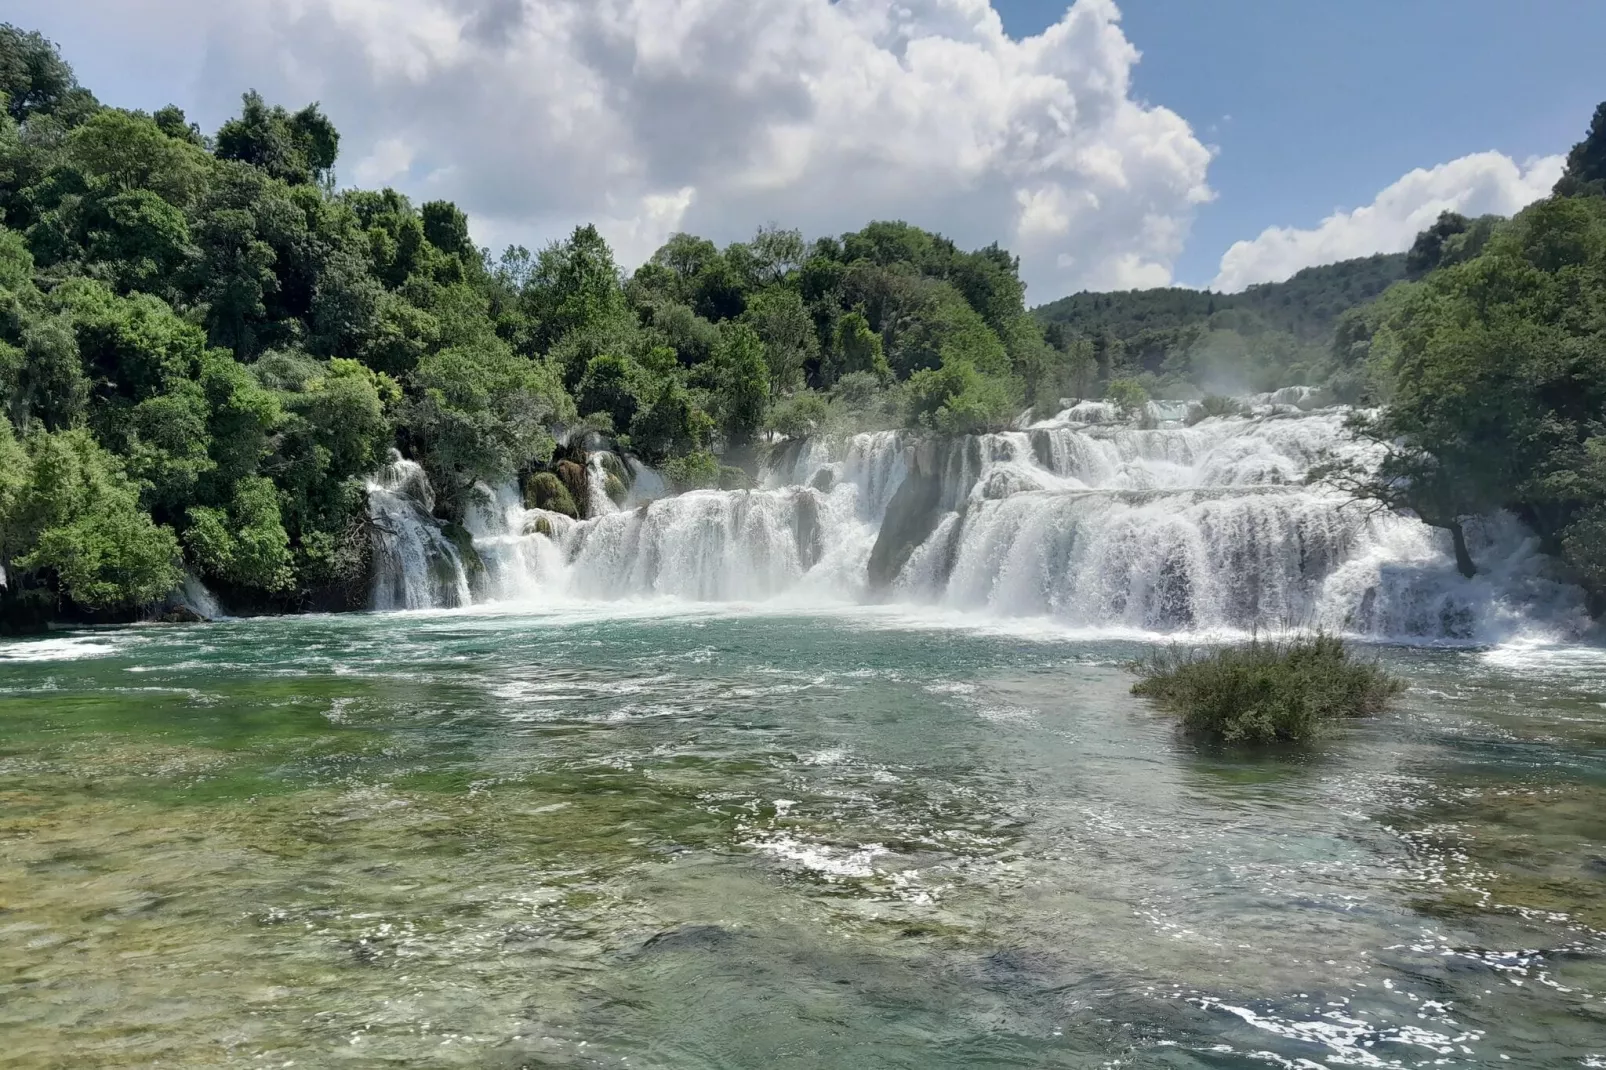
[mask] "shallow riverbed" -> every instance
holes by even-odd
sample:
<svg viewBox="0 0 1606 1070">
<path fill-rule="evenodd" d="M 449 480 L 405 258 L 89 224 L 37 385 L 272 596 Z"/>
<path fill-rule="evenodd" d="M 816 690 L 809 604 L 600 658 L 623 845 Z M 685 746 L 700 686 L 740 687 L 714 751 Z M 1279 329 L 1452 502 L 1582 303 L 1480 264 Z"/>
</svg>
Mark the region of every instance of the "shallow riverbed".
<svg viewBox="0 0 1606 1070">
<path fill-rule="evenodd" d="M 78 633 L 0 646 L 0 1066 L 947 1067 L 1606 1067 L 1606 652 L 1583 646 L 1378 651 L 1413 686 L 1395 711 L 1337 734 L 1313 753 L 1248 757 L 1191 744 L 1128 692 L 1137 642 L 1020 624 L 982 632 L 882 610 L 784 614 L 611 607 L 605 610 L 294 618 Z"/>
</svg>

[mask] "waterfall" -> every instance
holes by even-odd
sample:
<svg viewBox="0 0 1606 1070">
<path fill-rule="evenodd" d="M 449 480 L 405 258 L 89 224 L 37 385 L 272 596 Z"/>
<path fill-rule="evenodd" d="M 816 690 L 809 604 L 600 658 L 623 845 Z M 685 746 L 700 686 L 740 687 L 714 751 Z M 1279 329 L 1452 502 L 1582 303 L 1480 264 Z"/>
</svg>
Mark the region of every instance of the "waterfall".
<svg viewBox="0 0 1606 1070">
<path fill-rule="evenodd" d="M 466 605 L 471 601 L 470 586 L 460 552 L 444 532 L 439 521 L 432 516 L 434 502 L 432 490 L 422 467 L 393 451 L 390 460 L 367 484 L 373 562 L 372 606 L 379 610 L 449 608 Z"/>
<path fill-rule="evenodd" d="M 756 490 L 667 494 L 658 474 L 629 457 L 630 488 L 622 506 L 607 496 L 603 454 L 591 453 L 589 518 L 580 522 L 523 508 L 516 487 L 486 488 L 465 521 L 481 566 L 472 585 L 475 600 L 525 602 L 669 598 L 699 601 L 845 603 L 881 600 L 1007 617 L 1049 617 L 1076 628 L 1208 633 L 1315 626 L 1354 635 L 1402 639 L 1496 639 L 1534 628 L 1575 629 L 1584 621 L 1580 591 L 1549 579 L 1534 540 L 1512 517 L 1490 517 L 1470 531 L 1483 572 L 1471 581 L 1456 572 L 1446 535 L 1419 522 L 1304 484 L 1313 465 L 1334 454 L 1367 463 L 1376 448 L 1346 434 L 1344 409 L 1314 407 L 1311 391 L 1299 388 L 1241 399 L 1242 414 L 1201 419 L 1186 403 L 1155 403 L 1129 423 L 1107 402 L 1081 402 L 1005 433 L 940 440 L 896 430 L 778 446 Z M 384 578 L 376 583 L 376 606 L 459 605 L 469 600 L 458 553 L 428 516 L 427 499 L 404 488 L 423 473 L 394 461 L 370 495 L 376 515 L 412 517 L 407 553 L 392 552 L 387 566 L 415 575 L 429 563 L 450 583 Z"/>
</svg>

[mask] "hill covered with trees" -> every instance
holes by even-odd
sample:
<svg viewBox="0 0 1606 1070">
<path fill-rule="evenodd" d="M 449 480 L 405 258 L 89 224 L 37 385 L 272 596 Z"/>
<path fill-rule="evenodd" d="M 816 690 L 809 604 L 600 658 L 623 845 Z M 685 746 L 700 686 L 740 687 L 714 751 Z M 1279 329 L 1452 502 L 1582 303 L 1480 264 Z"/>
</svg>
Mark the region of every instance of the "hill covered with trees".
<svg viewBox="0 0 1606 1070">
<path fill-rule="evenodd" d="M 315 104 L 291 111 L 247 92 L 238 115 L 207 135 L 172 105 L 148 112 L 103 106 L 41 36 L 5 25 L 0 35 L 0 423 L 0 623 L 15 628 L 53 616 L 116 620 L 162 599 L 189 572 L 223 592 L 232 606 L 264 610 L 357 605 L 366 593 L 365 479 L 395 448 L 424 465 L 441 519 L 456 524 L 479 484 L 532 479 L 578 431 L 600 430 L 686 487 L 741 481 L 765 438 L 843 427 L 911 425 L 954 434 L 1000 425 L 1053 384 L 1059 360 L 1026 310 L 1015 258 L 995 246 L 971 252 L 913 226 L 888 222 L 817 242 L 774 226 L 729 247 L 679 234 L 628 279 L 592 226 L 535 253 L 516 247 L 495 256 L 474 247 L 464 213 L 446 201 L 415 205 L 397 192 L 338 188 L 339 131 Z"/>
<path fill-rule="evenodd" d="M 0 46 L 0 628 L 23 628 L 51 619 L 124 619 L 160 602 L 190 574 L 245 611 L 352 607 L 365 602 L 369 541 L 366 480 L 394 450 L 424 466 L 438 517 L 456 533 L 478 486 L 518 480 L 529 495 L 556 494 L 569 444 L 593 432 L 663 470 L 675 487 L 742 486 L 777 439 L 887 426 L 958 435 L 1005 427 L 1027 405 L 1050 410 L 1064 397 L 1202 394 L 1304 383 L 1329 386 L 1338 398 L 1399 398 L 1378 428 L 1439 466 L 1511 435 L 1526 468 L 1444 476 L 1445 516 L 1502 503 L 1523 509 L 1582 568 L 1606 482 L 1586 475 L 1598 449 L 1599 344 L 1599 126 L 1569 164 L 1566 194 L 1507 223 L 1446 217 L 1408 255 L 1349 261 L 1231 296 L 1180 290 L 1075 295 L 1029 313 L 1016 259 L 996 244 L 976 251 L 900 221 L 815 240 L 773 225 L 728 246 L 680 233 L 627 278 L 597 229 L 586 225 L 540 251 L 476 249 L 464 213 L 447 201 L 416 205 L 395 191 L 340 188 L 338 129 L 316 104 L 291 111 L 246 92 L 239 114 L 208 135 L 171 105 L 149 112 L 102 106 L 43 37 L 4 25 Z M 1508 350 L 1479 335 L 1479 367 L 1460 341 L 1489 298 L 1459 296 L 1493 264 L 1511 268 L 1499 328 L 1532 345 Z M 1485 383 L 1493 393 L 1453 417 L 1474 422 L 1454 447 L 1434 390 L 1465 394 L 1462 383 Z M 1427 487 L 1419 468 L 1389 476 Z"/>
</svg>

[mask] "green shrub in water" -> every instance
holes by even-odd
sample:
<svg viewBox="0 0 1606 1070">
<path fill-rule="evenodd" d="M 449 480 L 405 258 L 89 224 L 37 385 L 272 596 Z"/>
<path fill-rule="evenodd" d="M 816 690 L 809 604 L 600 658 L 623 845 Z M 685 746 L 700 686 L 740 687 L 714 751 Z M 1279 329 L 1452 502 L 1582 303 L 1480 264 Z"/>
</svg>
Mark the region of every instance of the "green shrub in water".
<svg viewBox="0 0 1606 1070">
<path fill-rule="evenodd" d="M 1131 690 L 1178 716 L 1189 730 L 1230 742 L 1263 743 L 1310 740 L 1331 723 L 1344 718 L 1370 715 L 1381 711 L 1403 688 L 1402 682 L 1375 663 L 1358 659 L 1339 638 L 1318 634 L 1276 643 L 1257 639 L 1249 644 L 1202 651 L 1162 650 L 1131 667 L 1141 677 Z"/>
</svg>

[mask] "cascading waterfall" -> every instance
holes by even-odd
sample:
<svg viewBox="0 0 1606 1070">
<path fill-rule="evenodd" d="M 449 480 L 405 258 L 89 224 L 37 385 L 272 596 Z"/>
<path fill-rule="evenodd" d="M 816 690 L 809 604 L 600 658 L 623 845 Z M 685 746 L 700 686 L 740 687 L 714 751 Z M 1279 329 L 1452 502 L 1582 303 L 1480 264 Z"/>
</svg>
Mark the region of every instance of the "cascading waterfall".
<svg viewBox="0 0 1606 1070">
<path fill-rule="evenodd" d="M 1370 447 L 1345 434 L 1343 409 L 1307 410 L 1310 392 L 1296 388 L 1244 399 L 1244 413 L 1184 424 L 1185 404 L 1158 403 L 1129 423 L 1108 402 L 1076 402 L 1053 418 L 999 434 L 935 441 L 902 431 L 785 444 L 754 491 L 701 491 L 667 497 L 659 476 L 630 458 L 631 487 L 621 506 L 608 497 L 602 455 L 592 453 L 590 519 L 579 521 L 523 507 L 515 487 L 487 488 L 465 522 L 480 560 L 472 594 L 478 601 L 608 600 L 661 597 L 701 601 L 831 603 L 887 600 L 1002 616 L 1049 617 L 1076 627 L 1154 632 L 1233 631 L 1309 626 L 1374 637 L 1496 639 L 1538 627 L 1562 632 L 1582 626 L 1582 601 L 1577 589 L 1548 579 L 1533 540 L 1512 517 L 1492 517 L 1471 532 L 1483 572 L 1470 581 L 1457 574 L 1444 533 L 1304 483 L 1311 466 L 1333 453 L 1366 461 Z M 456 549 L 428 517 L 427 495 L 408 487 L 423 473 L 395 460 L 370 493 L 377 526 L 383 514 L 398 546 L 377 553 L 376 608 L 464 605 L 469 587 Z"/>
<path fill-rule="evenodd" d="M 447 608 L 468 605 L 472 596 L 461 554 L 432 515 L 434 495 L 423 468 L 393 451 L 390 460 L 367 484 L 374 581 L 371 601 L 376 610 Z"/>
</svg>

